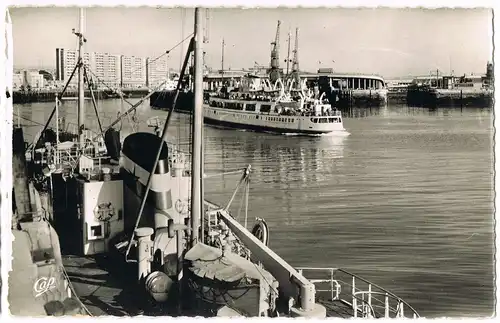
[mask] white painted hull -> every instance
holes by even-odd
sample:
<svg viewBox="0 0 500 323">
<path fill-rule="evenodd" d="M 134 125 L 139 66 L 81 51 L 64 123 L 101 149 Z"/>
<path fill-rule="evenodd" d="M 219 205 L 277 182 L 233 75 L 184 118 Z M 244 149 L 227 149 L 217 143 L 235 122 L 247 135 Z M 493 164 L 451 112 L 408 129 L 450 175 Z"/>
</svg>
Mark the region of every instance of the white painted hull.
<svg viewBox="0 0 500 323">
<path fill-rule="evenodd" d="M 324 123 L 314 122 L 320 118 L 313 116 L 282 116 L 273 114 L 249 112 L 245 111 L 232 110 L 205 105 L 204 110 L 204 117 L 205 123 L 219 126 L 267 132 L 306 134 L 323 134 L 327 133 L 345 131 L 343 124 L 342 117 L 338 116 L 332 116 L 328 118 L 336 118 L 339 122 Z"/>
</svg>

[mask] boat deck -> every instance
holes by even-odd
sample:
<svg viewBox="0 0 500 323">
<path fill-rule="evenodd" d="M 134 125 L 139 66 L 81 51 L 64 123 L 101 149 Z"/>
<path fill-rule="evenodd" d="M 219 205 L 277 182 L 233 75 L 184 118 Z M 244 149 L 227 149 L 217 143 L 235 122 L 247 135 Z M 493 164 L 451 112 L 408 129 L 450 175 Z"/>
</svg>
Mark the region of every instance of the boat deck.
<svg viewBox="0 0 500 323">
<path fill-rule="evenodd" d="M 76 294 L 92 316 L 134 316 L 138 315 L 157 316 L 175 316 L 175 311 L 171 308 L 157 304 L 150 300 L 150 296 L 145 294 L 143 290 L 136 285 L 138 281 L 134 279 L 136 275 L 136 263 L 125 264 L 111 256 L 81 256 L 65 255 L 63 258 L 63 264 Z"/>
<path fill-rule="evenodd" d="M 346 318 L 350 318 L 354 317 L 352 308 L 346 304 L 338 300 L 330 301 L 332 300 L 326 300 L 320 299 L 316 302 L 322 305 L 326 308 L 327 317 Z"/>
<path fill-rule="evenodd" d="M 92 257 L 68 256 L 63 256 L 63 264 L 72 284 L 75 293 L 93 316 L 109 315 L 118 316 L 125 316 L 134 315 L 131 309 L 135 308 L 134 303 L 130 296 L 135 294 L 124 288 L 125 284 L 122 284 L 117 277 L 113 275 L 96 259 Z"/>
<path fill-rule="evenodd" d="M 133 282 L 126 284 L 124 280 L 130 281 L 130 273 L 127 269 L 123 270 L 123 265 L 118 268 L 110 268 L 112 260 L 104 257 L 63 256 L 63 264 L 72 284 L 74 291 L 84 305 L 93 316 L 105 316 L 109 315 L 118 316 L 149 315 L 157 316 L 162 315 L 169 316 L 173 313 L 168 310 L 162 310 L 158 308 L 152 308 L 146 312 L 141 312 L 137 305 L 143 304 L 147 296 L 139 293 Z M 353 313 L 352 308 L 340 301 L 332 301 L 319 299 L 318 302 L 327 308 L 327 317 L 348 318 L 353 317 Z M 118 271 L 122 271 L 123 277 L 117 276 Z"/>
</svg>

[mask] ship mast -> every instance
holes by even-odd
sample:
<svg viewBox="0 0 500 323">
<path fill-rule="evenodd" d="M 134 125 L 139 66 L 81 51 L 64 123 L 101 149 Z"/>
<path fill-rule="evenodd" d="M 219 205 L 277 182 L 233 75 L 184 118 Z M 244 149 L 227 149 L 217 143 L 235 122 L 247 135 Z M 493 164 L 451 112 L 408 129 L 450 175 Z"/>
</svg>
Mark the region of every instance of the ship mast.
<svg viewBox="0 0 500 323">
<path fill-rule="evenodd" d="M 288 78 L 289 72 L 289 63 L 291 62 L 290 58 L 291 44 L 291 33 L 289 30 L 288 35 L 288 44 L 287 59 L 285 61 L 287 65 L 286 66 L 286 75 Z"/>
<path fill-rule="evenodd" d="M 225 41 L 223 37 L 222 42 L 221 59 L 221 73 L 222 85 L 224 85 L 224 57 Z"/>
<path fill-rule="evenodd" d="M 296 28 L 295 42 L 294 46 L 295 46 L 293 53 L 292 73 L 296 83 L 297 88 L 301 87 L 300 86 L 300 80 L 299 67 L 298 48 L 298 38 L 299 28 Z"/>
<path fill-rule="evenodd" d="M 78 37 L 78 93 L 78 133 L 80 148 L 83 148 L 84 142 L 83 133 L 85 121 L 84 91 L 83 59 L 82 50 L 83 44 L 86 40 L 83 35 L 84 21 L 84 9 L 80 7 L 79 24 L 79 32 L 74 34 Z"/>
<path fill-rule="evenodd" d="M 202 179 L 201 172 L 203 160 L 202 159 L 202 153 L 203 139 L 202 135 L 203 119 L 203 64 L 203 50 L 202 46 L 203 42 L 202 12 L 200 8 L 195 8 L 195 48 L 194 55 L 195 59 L 194 78 L 194 105 L 193 116 L 194 114 L 192 141 L 192 167 L 191 172 L 192 176 L 191 183 L 191 224 L 190 247 L 193 247 L 198 241 L 199 236 L 198 232 L 203 206 L 203 198 L 201 189 Z"/>
</svg>

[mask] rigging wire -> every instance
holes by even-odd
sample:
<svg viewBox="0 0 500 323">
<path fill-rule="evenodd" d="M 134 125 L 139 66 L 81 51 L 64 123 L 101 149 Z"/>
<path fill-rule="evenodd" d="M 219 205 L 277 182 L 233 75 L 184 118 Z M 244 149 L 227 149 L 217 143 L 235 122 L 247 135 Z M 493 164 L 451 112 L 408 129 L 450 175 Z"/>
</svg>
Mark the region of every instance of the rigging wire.
<svg viewBox="0 0 500 323">
<path fill-rule="evenodd" d="M 190 140 L 191 128 L 191 123 L 189 123 L 189 131 L 187 141 L 187 153 L 186 160 L 188 165 L 192 164 L 192 153 L 190 149 L 190 145 L 191 139 Z M 180 121 L 183 116 L 179 115 L 177 117 L 178 124 L 177 122 L 177 139 L 178 149 L 180 150 L 182 134 L 182 124 Z M 186 20 L 186 9 L 181 7 L 181 38 L 183 38 L 186 32 L 185 28 Z M 181 69 L 184 62 L 184 57 L 180 56 L 179 65 L 179 69 Z M 191 190 L 188 190 L 187 199 L 189 202 L 191 199 Z M 187 71 L 191 70 L 189 64 L 191 59 L 187 58 L 188 66 Z M 188 203 L 188 212 L 191 212 L 190 207 L 191 203 Z M 188 54 L 190 58 L 194 51 L 193 51 Z M 184 53 L 184 44 L 182 44 L 182 49 Z M 194 32 L 189 35 L 194 37 Z M 189 166 L 189 172 L 191 172 L 191 167 Z M 185 80 L 179 80 L 182 82 Z"/>
<path fill-rule="evenodd" d="M 85 69 L 86 70 L 97 80 L 98 84 L 100 83 L 104 85 L 105 87 L 118 94 L 122 99 L 122 103 L 124 101 L 131 105 L 133 105 L 132 103 L 127 100 L 124 99 L 122 93 L 117 91 L 107 84 L 96 75 L 90 67 L 89 65 L 84 65 Z M 134 128 L 130 119 L 130 117 L 128 113 L 127 115 L 126 115 L 128 119 L 130 124 L 131 124 L 132 128 Z M 120 128 L 121 130 L 122 122 L 121 124 Z"/>
<path fill-rule="evenodd" d="M 124 98 L 122 93 L 116 91 L 95 75 L 95 73 L 90 69 L 89 68 L 89 72 L 96 77 L 98 82 L 102 83 L 102 84 L 116 93 L 122 97 L 125 102 L 129 104 L 132 107 L 129 109 L 124 113 L 120 115 L 116 121 L 111 123 L 111 125 L 106 128 L 105 131 L 106 131 L 117 123 L 121 121 L 121 117 L 126 116 L 129 118 L 129 121 L 132 125 L 132 122 L 136 113 L 136 110 L 140 104 L 141 104 L 148 98 L 152 96 L 154 92 L 151 92 L 140 100 L 139 103 L 134 104 Z M 131 112 L 135 113 L 132 117 L 132 121 L 131 121 L 129 117 Z M 161 87 L 162 85 L 166 83 L 166 81 L 160 84 L 157 88 Z"/>
<path fill-rule="evenodd" d="M 176 149 L 177 151 L 181 151 L 181 124 L 180 119 L 181 117 L 178 113 L 177 118 L 177 138 L 176 142 L 177 146 Z M 184 29 L 185 21 L 185 8 L 181 8 L 181 13 L 180 11 L 181 19 L 181 36 L 180 34 L 181 39 L 185 39 L 185 27 Z M 183 56 L 182 54 L 180 55 L 179 66 L 179 71 L 182 67 L 183 61 Z M 184 53 L 184 43 L 180 43 L 181 49 L 181 53 L 183 53 Z M 185 157 L 185 161 L 188 161 L 190 165 L 190 157 L 186 156 Z M 181 182 L 178 182 L 178 189 L 180 190 L 181 186 Z M 189 202 L 190 198 L 189 191 L 188 190 L 188 195 L 187 197 Z M 194 36 L 194 32 L 190 33 L 189 37 Z M 189 148 L 188 150 L 188 155 L 189 153 Z M 187 204 L 190 205 L 190 203 Z"/>
<path fill-rule="evenodd" d="M 138 106 L 137 104 L 138 103 L 134 104 L 124 98 L 123 92 L 119 90 L 113 88 L 107 84 L 96 75 L 88 65 L 85 66 L 93 76 L 97 79 L 98 83 L 102 84 L 114 93 L 118 94 L 122 100 L 129 104 L 134 109 L 128 110 L 125 114 L 134 130 L 134 125 L 132 125 L 132 121 L 136 122 L 136 110 Z M 168 81 L 166 80 L 160 84 L 147 95 L 142 99 L 143 101 L 147 98 L 151 96 L 165 84 Z M 157 96 L 154 102 L 149 105 L 154 105 L 164 96 L 167 94 L 162 91 L 159 96 Z M 132 120 L 131 122 L 130 116 L 130 112 L 133 112 Z"/>
<path fill-rule="evenodd" d="M 87 71 L 88 70 L 84 67 L 83 73 L 84 75 L 84 79 L 88 86 L 90 93 L 92 101 L 92 103 L 96 117 L 99 128 L 101 132 L 102 133 L 103 133 L 103 129 L 102 126 L 97 107 L 97 103 L 95 98 L 94 93 L 92 88 L 93 84 L 92 80 L 89 77 Z M 60 121 L 58 120 L 57 120 L 58 122 Z"/>
<path fill-rule="evenodd" d="M 175 49 L 179 46 L 184 44 L 184 42 L 194 35 L 194 33 L 190 33 L 189 35 L 185 37 L 180 41 L 168 50 L 163 53 L 156 58 L 151 61 L 151 64 L 165 55 L 168 55 L 171 51 Z M 183 45 L 181 48 L 181 54 L 184 47 Z M 181 56 L 181 62 L 182 60 L 182 54 Z M 184 31 L 183 34 L 181 35 L 184 35 Z"/>
<path fill-rule="evenodd" d="M 68 274 L 64 266 L 61 266 L 62 271 L 63 275 L 67 281 L 68 282 L 68 286 L 72 292 L 72 293 L 77 301 L 86 313 L 91 317 L 93 317 L 92 313 L 90 311 L 87 307 L 81 300 L 78 296 L 76 292 Z"/>
<path fill-rule="evenodd" d="M 181 8 L 181 38 L 184 38 L 185 30 L 184 31 L 185 19 L 185 8 Z M 182 55 L 180 55 L 179 64 L 179 69 L 181 68 L 183 63 L 183 59 Z M 182 41 L 181 48 L 181 53 L 185 52 L 184 51 L 184 44 Z M 191 36 L 195 35 L 194 34 L 194 32 L 189 35 Z"/>
<path fill-rule="evenodd" d="M 185 32 L 184 28 L 185 22 L 185 8 L 181 8 L 181 37 L 183 40 Z M 177 137 L 179 142 L 180 142 L 181 134 L 181 130 L 180 121 L 177 126 Z M 179 62 L 179 70 L 181 67 L 183 62 L 183 58 L 181 54 Z M 184 44 L 182 44 L 181 51 L 184 52 Z M 194 35 L 194 33 L 191 34 Z"/>
<path fill-rule="evenodd" d="M 205 175 L 204 178 L 210 178 L 218 176 L 223 176 L 227 175 L 240 174 L 248 168 L 239 168 L 241 169 L 231 170 L 224 172 L 209 175 Z"/>
<path fill-rule="evenodd" d="M 75 63 L 75 66 L 68 80 L 60 94 L 57 96 L 58 100 L 61 100 L 68 87 L 78 68 L 82 62 L 80 59 L 76 65 Z M 43 134 L 48 127 L 56 111 L 56 107 L 55 105 L 47 121 L 44 125 L 44 126 L 43 130 L 39 133 Z M 36 146 L 41 138 L 40 136 L 34 144 L 34 146 Z"/>
<path fill-rule="evenodd" d="M 15 113 L 13 113 L 13 116 L 17 117 L 24 120 L 28 121 L 35 124 L 36 125 L 44 126 L 46 124 L 38 122 L 28 118 L 24 117 L 19 114 Z M 54 127 L 52 126 L 48 126 L 47 129 L 54 129 Z"/>
<path fill-rule="evenodd" d="M 148 194 L 150 189 L 152 176 L 157 166 L 161 151 L 162 151 L 165 139 L 166 139 L 168 127 L 176 105 L 177 103 L 179 93 L 182 79 L 184 75 L 187 68 L 189 55 L 194 49 L 195 41 L 192 37 L 190 43 L 183 65 L 181 69 L 181 74 L 179 80 L 177 84 L 176 92 L 173 103 L 168 114 L 163 128 L 160 145 L 154 162 L 152 168 L 150 175 L 148 178 L 144 194 L 142 198 L 140 207 L 139 208 L 134 230 L 127 249 L 125 259 L 128 263 L 132 261 L 127 258 L 135 235 L 135 230 L 138 226 L 140 221 Z"/>
</svg>

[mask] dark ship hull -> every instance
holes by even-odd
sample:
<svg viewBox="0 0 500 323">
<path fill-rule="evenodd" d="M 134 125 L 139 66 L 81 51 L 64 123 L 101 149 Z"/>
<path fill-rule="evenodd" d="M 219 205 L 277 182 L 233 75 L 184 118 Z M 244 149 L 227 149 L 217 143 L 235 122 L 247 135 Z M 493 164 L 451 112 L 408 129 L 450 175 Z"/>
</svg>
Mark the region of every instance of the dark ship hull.
<svg viewBox="0 0 500 323">
<path fill-rule="evenodd" d="M 169 110 L 173 103 L 175 95 L 175 91 L 159 91 L 152 94 L 150 98 L 150 106 L 154 109 L 165 110 Z M 194 94 L 191 92 L 186 92 L 180 91 L 175 111 L 183 113 L 190 113 L 193 111 L 194 103 Z"/>
<path fill-rule="evenodd" d="M 473 93 L 458 90 L 445 92 L 446 91 L 441 92 L 438 90 L 427 85 L 421 85 L 413 84 L 408 87 L 406 98 L 407 105 L 419 107 L 427 107 L 431 108 L 440 106 L 445 107 L 464 107 L 468 106 L 481 107 L 493 107 L 493 92 L 484 91 Z"/>
</svg>

